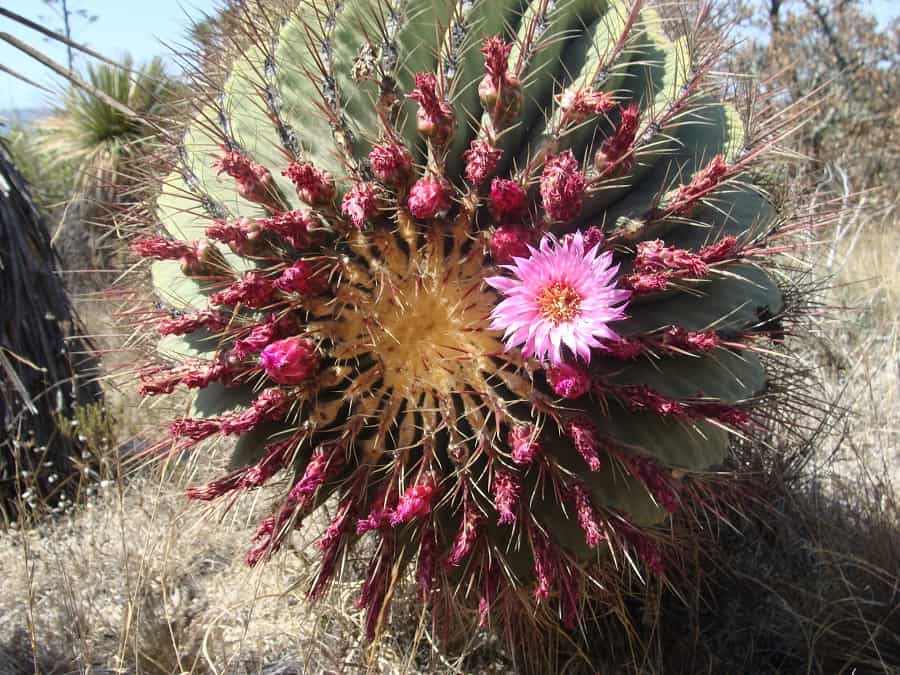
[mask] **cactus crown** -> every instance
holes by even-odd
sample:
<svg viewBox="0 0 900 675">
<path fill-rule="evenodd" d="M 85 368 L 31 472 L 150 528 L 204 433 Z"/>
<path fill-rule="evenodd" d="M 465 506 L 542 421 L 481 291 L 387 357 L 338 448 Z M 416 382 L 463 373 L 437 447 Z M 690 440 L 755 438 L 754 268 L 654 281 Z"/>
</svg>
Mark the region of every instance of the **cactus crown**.
<svg viewBox="0 0 900 675">
<path fill-rule="evenodd" d="M 199 500 L 260 487 L 276 474 L 290 476 L 290 487 L 260 526 L 247 562 L 265 560 L 323 501 L 335 499 L 336 514 L 319 541 L 323 560 L 309 595 L 322 595 L 349 549 L 369 538 L 371 562 L 359 596 L 371 638 L 382 627 L 400 569 L 413 567 L 423 600 L 443 609 L 476 608 L 481 622 L 541 613 L 574 627 L 590 587 L 612 594 L 630 572 L 665 575 L 665 537 L 656 526 L 678 508 L 700 508 L 695 497 L 707 470 L 726 463 L 731 435 L 752 433 L 767 386 L 764 360 L 785 302 L 769 271 L 766 240 L 775 235 L 776 210 L 749 178 L 765 134 L 749 132 L 709 71 L 721 48 L 702 16 L 679 35 L 639 0 L 358 0 L 300 2 L 246 11 L 225 85 L 197 110 L 155 209 L 162 232 L 134 242 L 134 251 L 152 258 L 152 283 L 170 310 L 159 322 L 158 362 L 140 373 L 146 395 L 169 393 L 180 385 L 197 389 L 191 416 L 173 421 L 171 431 L 180 449 L 229 434 L 238 437 L 230 474 L 188 493 Z"/>
</svg>

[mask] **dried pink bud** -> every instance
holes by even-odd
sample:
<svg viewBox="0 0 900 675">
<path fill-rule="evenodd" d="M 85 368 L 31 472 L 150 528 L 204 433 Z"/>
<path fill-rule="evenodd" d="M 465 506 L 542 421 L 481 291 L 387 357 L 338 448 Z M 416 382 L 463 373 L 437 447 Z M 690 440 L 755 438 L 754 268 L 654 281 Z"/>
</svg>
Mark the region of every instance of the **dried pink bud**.
<svg viewBox="0 0 900 675">
<path fill-rule="evenodd" d="M 662 241 L 656 240 L 642 242 L 638 244 L 634 264 L 634 271 L 639 274 L 649 274 L 663 272 L 671 272 L 680 276 L 689 276 L 697 278 L 705 276 L 709 268 L 699 255 L 686 250 L 670 247 L 666 247 Z"/>
<path fill-rule="evenodd" d="M 235 383 L 236 376 L 241 372 L 238 367 L 220 358 L 216 359 L 210 363 L 196 366 L 188 366 L 182 369 L 181 381 L 187 388 L 204 388 L 213 382 L 219 382 L 227 386 Z"/>
<path fill-rule="evenodd" d="M 577 399 L 589 392 L 591 388 L 591 378 L 588 369 L 580 363 L 572 364 L 564 362 L 547 370 L 547 378 L 553 390 L 557 395 L 567 399 Z"/>
<path fill-rule="evenodd" d="M 642 354 L 644 350 L 644 345 L 639 339 L 622 339 L 617 341 L 611 342 L 606 345 L 607 354 L 612 357 L 623 360 L 631 360 L 636 358 Z"/>
<path fill-rule="evenodd" d="M 579 525 L 584 532 L 587 545 L 592 548 L 607 539 L 604 527 L 599 522 L 589 489 L 581 481 L 573 483 L 571 487 L 570 496 L 574 504 L 576 515 Z"/>
<path fill-rule="evenodd" d="M 738 247 L 736 237 L 732 236 L 726 236 L 717 242 L 701 249 L 698 255 L 706 264 L 712 264 L 730 259 L 736 256 Z"/>
<path fill-rule="evenodd" d="M 481 526 L 484 519 L 481 513 L 467 499 L 462 521 L 446 561 L 448 566 L 460 566 L 472 550 L 479 535 Z"/>
<path fill-rule="evenodd" d="M 560 154 L 549 158 L 545 163 L 540 183 L 540 191 L 545 212 L 549 220 L 553 222 L 569 222 L 576 218 L 582 209 L 584 192 L 586 184 L 584 174 L 580 171 L 578 162 L 571 150 L 567 150 Z"/>
<path fill-rule="evenodd" d="M 305 209 L 300 209 L 281 213 L 269 218 L 257 220 L 257 225 L 262 228 L 273 232 L 282 238 L 293 248 L 300 249 L 307 247 L 310 243 L 312 238 L 311 233 L 315 225 L 315 222 L 310 211 Z"/>
<path fill-rule="evenodd" d="M 275 282 L 274 286 L 285 293 L 296 293 L 308 296 L 316 295 L 325 290 L 328 282 L 323 270 L 306 260 L 297 260 L 290 267 L 286 268 Z"/>
<path fill-rule="evenodd" d="M 495 172 L 498 163 L 503 154 L 502 150 L 494 147 L 485 141 L 473 140 L 469 149 L 465 151 L 463 157 L 466 162 L 465 172 L 467 180 L 478 186 Z"/>
<path fill-rule="evenodd" d="M 589 467 L 591 471 L 599 471 L 602 465 L 599 453 L 601 446 L 596 426 L 586 417 L 582 415 L 576 415 L 567 420 L 564 426 L 564 431 Z"/>
<path fill-rule="evenodd" d="M 262 272 L 254 270 L 246 273 L 241 279 L 233 283 L 225 289 L 214 294 L 210 298 L 210 303 L 214 305 L 232 305 L 243 304 L 251 308 L 261 308 L 268 304 L 272 297 L 274 289 L 272 282 L 264 276 Z"/>
<path fill-rule="evenodd" d="M 274 193 L 272 176 L 267 168 L 249 159 L 236 150 L 225 151 L 223 156 L 216 161 L 213 166 L 217 169 L 217 175 L 225 173 L 236 180 L 239 195 L 249 201 L 259 203 L 276 210 L 278 206 L 278 201 Z"/>
<path fill-rule="evenodd" d="M 415 77 L 415 87 L 408 97 L 418 102 L 419 106 L 417 113 L 417 126 L 419 133 L 438 145 L 443 145 L 452 134 L 455 124 L 455 117 L 452 109 L 447 100 L 437 94 L 437 79 L 434 73 L 418 73 Z"/>
<path fill-rule="evenodd" d="M 507 442 L 511 449 L 511 457 L 513 462 L 520 465 L 527 465 L 533 462 L 542 449 L 535 428 L 529 425 L 516 425 L 509 432 Z"/>
<path fill-rule="evenodd" d="M 203 310 L 197 312 L 169 318 L 162 319 L 157 326 L 157 330 L 160 335 L 186 335 L 197 331 L 203 328 L 214 334 L 225 329 L 229 321 L 229 315 L 216 310 Z"/>
<path fill-rule="evenodd" d="M 293 318 L 285 316 L 280 318 L 275 314 L 269 314 L 264 321 L 253 326 L 245 337 L 235 340 L 230 355 L 232 360 L 241 361 L 251 354 L 261 351 L 266 345 L 279 338 L 294 334 L 297 328 L 296 322 Z"/>
<path fill-rule="evenodd" d="M 390 519 L 396 505 L 396 498 L 388 487 L 381 491 L 372 502 L 369 513 L 365 519 L 361 519 L 357 522 L 356 529 L 357 534 L 361 535 L 369 531 L 385 529 L 390 526 Z"/>
<path fill-rule="evenodd" d="M 263 349 L 260 355 L 260 363 L 270 379 L 281 384 L 295 385 L 305 382 L 316 374 L 319 362 L 314 343 L 307 339 L 296 336 L 279 340 L 270 344 Z"/>
<path fill-rule="evenodd" d="M 595 165 L 603 176 L 626 173 L 632 169 L 633 157 L 624 158 L 629 154 L 634 143 L 639 124 L 640 110 L 637 103 L 633 103 L 622 110 L 620 120 L 616 132 L 603 142 L 595 157 Z"/>
<path fill-rule="evenodd" d="M 443 181 L 437 178 L 428 176 L 420 179 L 411 187 L 408 199 L 408 207 L 413 217 L 422 220 L 431 219 L 447 211 L 450 207 L 449 186 Z"/>
<path fill-rule="evenodd" d="M 334 476 L 345 464 L 344 446 L 339 443 L 329 443 L 317 446 L 313 452 L 302 477 L 292 488 L 290 494 L 297 498 L 312 496 L 327 479 Z"/>
<path fill-rule="evenodd" d="M 412 157 L 409 151 L 405 146 L 393 143 L 374 145 L 369 155 L 370 164 L 375 178 L 386 184 L 395 186 L 405 184 L 410 178 L 412 171 Z"/>
<path fill-rule="evenodd" d="M 606 240 L 604 233 L 599 227 L 592 226 L 583 232 L 583 240 L 584 250 L 589 251 L 595 247 L 603 248 L 605 246 Z"/>
<path fill-rule="evenodd" d="M 494 505 L 498 512 L 500 524 L 513 524 L 516 520 L 516 510 L 520 496 L 521 486 L 518 476 L 509 471 L 497 470 L 494 474 L 492 485 L 492 492 L 494 500 Z"/>
<path fill-rule="evenodd" d="M 560 109 L 568 122 L 578 124 L 594 116 L 602 115 L 610 111 L 616 105 L 612 95 L 607 92 L 598 92 L 588 89 L 582 89 L 570 87 L 557 97 Z"/>
<path fill-rule="evenodd" d="M 678 349 L 697 352 L 708 352 L 718 347 L 721 343 L 721 339 L 715 331 L 702 331 L 696 332 L 688 331 L 682 328 L 672 327 L 663 336 L 663 344 Z"/>
<path fill-rule="evenodd" d="M 670 279 L 670 274 L 666 272 L 658 273 L 642 273 L 629 275 L 623 278 L 622 283 L 623 287 L 629 288 L 633 290 L 635 294 L 639 294 L 664 291 L 667 287 Z"/>
<path fill-rule="evenodd" d="M 556 557 L 553 553 L 551 544 L 544 535 L 535 528 L 531 528 L 531 541 L 534 557 L 534 569 L 536 584 L 534 595 L 538 602 L 546 601 L 549 597 L 557 565 Z"/>
<path fill-rule="evenodd" d="M 343 197 L 341 207 L 342 213 L 350 219 L 356 228 L 362 229 L 367 221 L 378 213 L 380 199 L 377 187 L 371 183 L 358 183 Z"/>
<path fill-rule="evenodd" d="M 685 416 L 689 413 L 686 406 L 678 401 L 663 396 L 643 385 L 631 385 L 618 388 L 616 392 L 624 401 L 629 408 L 639 411 L 648 410 L 656 414 L 664 416 Z"/>
<path fill-rule="evenodd" d="M 489 209 L 494 217 L 498 222 L 504 222 L 521 215 L 528 207 L 528 197 L 526 191 L 515 181 L 505 179 L 495 178 L 492 182 L 488 200 Z"/>
<path fill-rule="evenodd" d="M 731 172 L 731 168 L 722 155 L 717 155 L 708 162 L 706 166 L 695 174 L 689 184 L 681 186 L 665 208 L 666 214 L 688 216 L 692 209 L 698 202 L 716 188 Z"/>
<path fill-rule="evenodd" d="M 250 408 L 223 417 L 219 420 L 220 430 L 225 434 L 240 434 L 255 429 L 260 423 L 283 419 L 290 407 L 291 399 L 285 391 L 277 388 L 269 388 L 261 392 Z"/>
<path fill-rule="evenodd" d="M 492 235 L 490 242 L 490 253 L 496 264 L 507 264 L 512 262 L 514 257 L 527 258 L 530 254 L 528 247 L 533 241 L 533 233 L 531 229 L 523 225 L 515 224 L 507 224 L 496 228 Z"/>
<path fill-rule="evenodd" d="M 233 251 L 239 254 L 253 254 L 259 242 L 260 229 L 246 218 L 234 224 L 229 224 L 223 221 L 218 221 L 204 231 L 209 239 L 228 244 Z"/>
<path fill-rule="evenodd" d="M 197 242 L 191 243 L 154 236 L 141 238 L 130 243 L 130 250 L 140 257 L 150 257 L 160 260 L 178 260 L 184 258 L 197 258 Z"/>
<path fill-rule="evenodd" d="M 654 499 L 670 513 L 677 512 L 679 504 L 677 493 L 671 482 L 653 459 L 638 455 L 627 455 L 620 453 L 619 458 L 633 476 L 642 482 Z"/>
<path fill-rule="evenodd" d="M 508 70 L 509 56 L 513 46 L 511 43 L 506 43 L 498 36 L 485 39 L 481 52 L 485 59 L 486 74 L 479 85 L 478 92 L 483 107 L 494 119 L 494 123 L 501 126 L 506 124 L 517 115 L 521 108 L 522 98 L 522 90 L 521 83 Z"/>
<path fill-rule="evenodd" d="M 211 419 L 177 418 L 170 424 L 169 429 L 170 434 L 174 437 L 182 437 L 187 438 L 193 441 L 200 441 L 220 431 L 221 425 L 219 420 Z"/>
<path fill-rule="evenodd" d="M 186 495 L 191 499 L 206 501 L 210 501 L 235 490 L 260 487 L 285 466 L 290 456 L 290 452 L 294 445 L 294 438 L 289 440 L 271 444 L 267 448 L 266 453 L 260 461 L 252 465 L 235 471 L 222 478 L 211 481 L 202 486 L 188 488 Z"/>
<path fill-rule="evenodd" d="M 431 473 L 426 473 L 419 483 L 408 488 L 401 496 L 395 509 L 390 518 L 391 525 L 395 527 L 430 513 L 432 500 L 436 489 L 435 479 Z"/>
<path fill-rule="evenodd" d="M 294 183 L 299 197 L 308 204 L 313 205 L 328 204 L 334 199 L 336 190 L 333 177 L 327 172 L 319 169 L 309 162 L 293 162 L 281 173 Z"/>
</svg>

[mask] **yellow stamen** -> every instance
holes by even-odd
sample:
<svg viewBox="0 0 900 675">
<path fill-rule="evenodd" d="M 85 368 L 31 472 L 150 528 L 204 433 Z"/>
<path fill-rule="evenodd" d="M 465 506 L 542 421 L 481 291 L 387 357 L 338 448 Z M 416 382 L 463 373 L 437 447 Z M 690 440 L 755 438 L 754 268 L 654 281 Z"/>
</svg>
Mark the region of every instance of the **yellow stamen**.
<svg viewBox="0 0 900 675">
<path fill-rule="evenodd" d="M 542 316 L 556 325 L 570 321 L 580 315 L 580 305 L 583 299 L 581 295 L 569 284 L 561 281 L 557 281 L 541 290 L 538 294 L 536 301 Z"/>
</svg>

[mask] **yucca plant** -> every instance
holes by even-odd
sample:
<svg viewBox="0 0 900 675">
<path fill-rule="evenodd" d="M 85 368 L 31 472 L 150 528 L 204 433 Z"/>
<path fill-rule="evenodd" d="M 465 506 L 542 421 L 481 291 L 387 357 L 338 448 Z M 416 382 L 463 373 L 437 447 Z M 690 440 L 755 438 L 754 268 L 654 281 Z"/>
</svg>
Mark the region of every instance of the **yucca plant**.
<svg viewBox="0 0 900 675">
<path fill-rule="evenodd" d="M 354 549 L 370 560 L 358 597 L 370 639 L 384 629 L 397 585 L 409 569 L 442 634 L 451 643 L 458 629 L 479 623 L 511 636 L 513 627 L 537 623 L 574 631 L 598 605 L 621 608 L 623 588 L 648 575 L 671 579 L 679 535 L 668 514 L 723 514 L 716 489 L 731 472 L 730 443 L 768 425 L 785 376 L 777 353 L 788 307 L 773 270 L 793 226 L 753 178 L 759 159 L 791 124 L 791 119 L 741 114 L 711 71 L 725 48 L 703 8 L 694 21 L 665 19 L 640 0 L 349 1 L 252 4 L 244 9 L 224 87 L 203 98 L 154 203 L 159 231 L 137 237 L 131 248 L 147 258 L 164 315 L 153 318 L 160 335 L 156 361 L 139 372 L 144 395 L 165 395 L 182 386 L 197 390 L 190 415 L 170 424 L 175 450 L 206 447 L 237 437 L 228 475 L 188 491 L 199 501 L 255 490 L 282 476 L 288 480 L 246 554 L 250 566 L 266 560 L 324 503 L 334 503 L 334 518 L 320 538 L 321 564 L 308 595 L 322 597 Z"/>
<path fill-rule="evenodd" d="M 83 479 L 82 469 L 92 466 L 93 458 L 84 455 L 87 449 L 71 426 L 76 406 L 97 402 L 102 395 L 96 381 L 89 343 L 80 336 L 79 324 L 58 274 L 58 261 L 40 213 L 32 199 L 29 187 L 12 163 L 5 144 L 0 144 L 0 309 L 3 319 L 0 329 L 0 511 L 0 526 L 20 519 L 28 511 L 63 507 Z"/>
<path fill-rule="evenodd" d="M 40 123 L 45 151 L 57 162 L 77 166 L 76 187 L 94 201 L 108 204 L 114 202 L 120 191 L 135 182 L 124 169 L 128 162 L 148 151 L 148 142 L 153 140 L 156 132 L 153 122 L 173 113 L 173 107 L 182 94 L 176 81 L 167 74 L 162 59 L 155 58 L 135 69 L 131 56 L 125 56 L 120 68 L 104 63 L 88 66 L 87 80 L 91 86 L 136 113 L 130 115 L 102 100 L 90 92 L 75 86 L 70 89 L 61 106 L 53 115 Z"/>
</svg>

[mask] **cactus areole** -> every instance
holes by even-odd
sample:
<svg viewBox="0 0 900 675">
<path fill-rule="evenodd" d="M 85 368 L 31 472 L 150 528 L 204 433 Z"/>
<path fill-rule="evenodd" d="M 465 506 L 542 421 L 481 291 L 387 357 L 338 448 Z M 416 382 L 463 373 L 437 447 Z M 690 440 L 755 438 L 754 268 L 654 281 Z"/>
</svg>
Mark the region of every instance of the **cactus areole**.
<svg viewBox="0 0 900 675">
<path fill-rule="evenodd" d="M 140 372 L 145 395 L 165 395 L 182 386 L 196 391 L 191 413 L 171 424 L 174 447 L 202 455 L 218 444 L 237 442 L 227 475 L 188 492 L 202 501 L 265 487 L 272 500 L 246 555 L 251 566 L 270 558 L 296 529 L 320 536 L 321 565 L 308 593 L 315 599 L 327 591 L 352 549 L 372 557 L 358 595 L 370 639 L 384 629 L 397 582 L 414 577 L 423 602 L 488 626 L 514 615 L 537 615 L 575 628 L 591 594 L 612 592 L 624 576 L 665 575 L 669 514 L 704 507 L 697 496 L 711 470 L 726 464 L 732 437 L 753 433 L 767 389 L 766 354 L 773 349 L 767 326 L 784 311 L 767 244 L 778 212 L 752 182 L 756 141 L 710 74 L 717 43 L 694 39 L 704 22 L 668 26 L 652 8 L 633 0 L 464 0 L 347 0 L 248 11 L 235 25 L 237 50 L 221 90 L 199 106 L 154 204 L 159 226 L 135 242 L 134 252 L 149 258 L 158 301 L 165 303 L 155 361 Z M 326 524 L 315 512 L 328 501 L 333 519 Z"/>
</svg>

